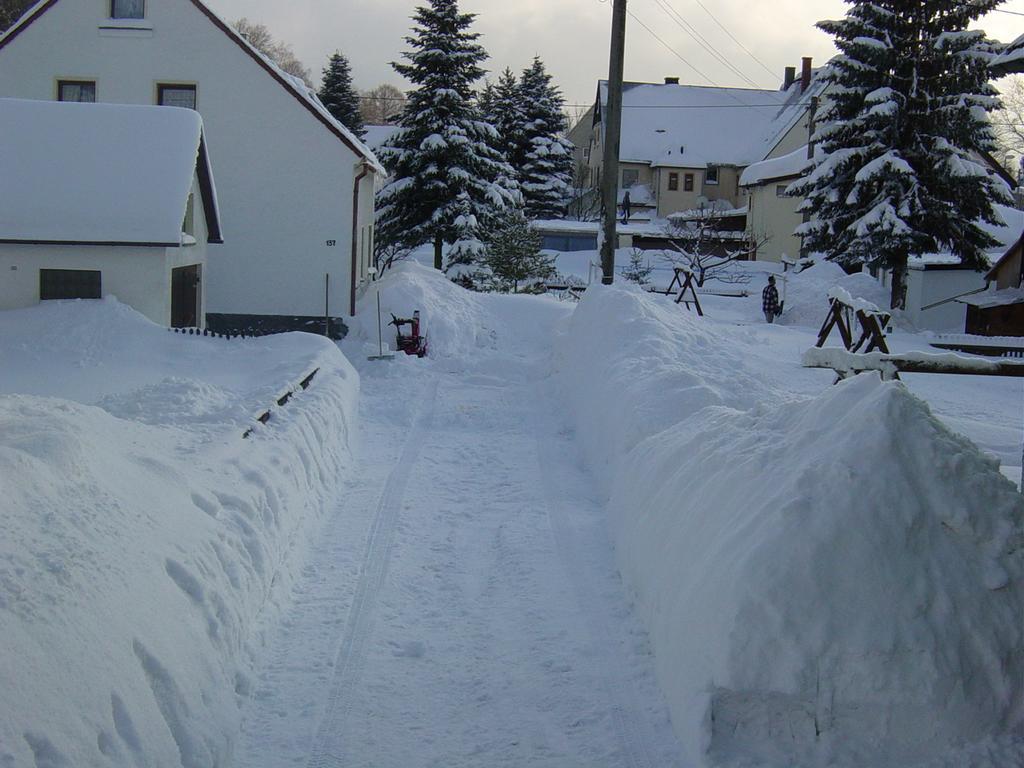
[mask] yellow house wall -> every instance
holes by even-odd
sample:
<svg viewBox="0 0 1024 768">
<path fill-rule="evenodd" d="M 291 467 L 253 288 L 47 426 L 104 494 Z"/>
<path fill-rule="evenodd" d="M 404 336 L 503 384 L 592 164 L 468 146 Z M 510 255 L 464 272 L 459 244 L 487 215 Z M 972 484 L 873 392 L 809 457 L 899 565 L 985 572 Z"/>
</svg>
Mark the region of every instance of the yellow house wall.
<svg viewBox="0 0 1024 768">
<path fill-rule="evenodd" d="M 783 254 L 793 258 L 799 258 L 801 249 L 801 239 L 793 234 L 796 229 L 803 221 L 802 214 L 796 211 L 802 200 L 798 198 L 779 197 L 776 192 L 777 185 L 788 185 L 792 180 L 770 182 L 749 188 L 748 234 L 753 242 L 757 244 L 756 260 L 779 262 Z"/>
</svg>

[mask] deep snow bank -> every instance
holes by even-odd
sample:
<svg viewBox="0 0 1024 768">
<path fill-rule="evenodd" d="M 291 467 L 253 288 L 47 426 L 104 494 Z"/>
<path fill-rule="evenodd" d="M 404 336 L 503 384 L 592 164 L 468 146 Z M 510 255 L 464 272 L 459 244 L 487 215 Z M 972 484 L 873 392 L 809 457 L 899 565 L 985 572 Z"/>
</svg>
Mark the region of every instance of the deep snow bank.
<svg viewBox="0 0 1024 768">
<path fill-rule="evenodd" d="M 592 285 L 569 320 L 566 330 L 556 344 L 556 365 L 566 406 L 573 412 L 583 448 L 606 492 L 625 454 L 645 438 L 710 405 L 750 406 L 768 397 L 765 377 L 747 362 L 752 346 L 727 335 L 727 329 L 708 323 L 667 298 L 649 294 L 628 283 L 610 289 Z"/>
<path fill-rule="evenodd" d="M 295 551 L 349 463 L 359 379 L 334 345 L 306 333 L 235 342 L 177 336 L 153 325 L 124 306 L 109 301 L 61 303 L 1 314 L 0 350 L 2 392 L 35 392 L 0 395 L 0 684 L 0 764 L 19 766 L 209 766 L 226 764 L 238 726 L 238 704 L 252 691 L 248 671 L 261 629 L 293 577 Z M 313 383 L 246 441 L 240 435 L 256 411 L 312 368 L 321 369 Z"/>
<path fill-rule="evenodd" d="M 945 765 L 1002 766 L 1024 764 L 1024 548 L 1022 499 L 972 443 L 949 432 L 902 386 L 863 376 L 809 400 L 788 399 L 746 372 L 743 344 L 684 311 L 627 288 L 589 290 L 558 346 L 559 384 L 576 405 L 578 430 L 585 446 L 613 488 L 610 505 L 620 567 L 651 633 L 659 676 L 680 738 L 695 760 L 731 764 L 879 766 Z"/>
<path fill-rule="evenodd" d="M 378 334 L 376 300 L 380 296 L 383 342 L 393 350 L 395 346 L 395 329 L 387 325 L 393 315 L 409 318 L 415 310 L 420 310 L 424 332 L 428 336 L 430 358 L 443 360 L 448 364 L 469 364 L 478 356 L 488 356 L 493 369 L 494 356 L 505 357 L 511 352 L 531 354 L 550 345 L 551 325 L 557 319 L 570 313 L 574 306 L 550 297 L 473 292 L 456 285 L 441 272 L 413 261 L 398 263 L 367 291 L 360 300 L 358 316 L 353 319 L 351 330 L 343 345 L 352 357 L 377 352 Z M 410 332 L 407 325 L 402 332 Z"/>
</svg>

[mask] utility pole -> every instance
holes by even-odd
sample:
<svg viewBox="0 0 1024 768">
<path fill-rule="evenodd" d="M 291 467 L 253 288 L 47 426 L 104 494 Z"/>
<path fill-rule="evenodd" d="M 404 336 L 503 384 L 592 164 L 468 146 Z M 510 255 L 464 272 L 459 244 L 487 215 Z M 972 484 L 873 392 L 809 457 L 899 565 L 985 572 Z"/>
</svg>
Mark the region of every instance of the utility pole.
<svg viewBox="0 0 1024 768">
<path fill-rule="evenodd" d="M 614 279 L 615 251 L 618 241 L 616 227 L 618 208 L 617 193 L 618 189 L 624 57 L 626 18 L 626 0 L 614 0 L 608 87 L 607 111 L 602 116 L 604 128 L 602 196 L 603 232 L 601 250 L 602 284 L 611 285 Z"/>
</svg>

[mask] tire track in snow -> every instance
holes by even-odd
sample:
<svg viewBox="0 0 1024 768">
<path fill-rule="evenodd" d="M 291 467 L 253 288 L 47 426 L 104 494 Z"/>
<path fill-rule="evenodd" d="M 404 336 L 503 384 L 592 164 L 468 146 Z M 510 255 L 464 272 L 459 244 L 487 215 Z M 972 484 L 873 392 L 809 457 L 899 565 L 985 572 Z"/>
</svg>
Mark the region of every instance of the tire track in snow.
<svg viewBox="0 0 1024 768">
<path fill-rule="evenodd" d="M 622 659 L 614 653 L 609 643 L 620 634 L 607 616 L 607 605 L 596 593 L 585 575 L 594 568 L 586 562 L 581 551 L 580 537 L 581 531 L 571 526 L 566 510 L 567 506 L 579 506 L 580 500 L 571 498 L 570 491 L 560 487 L 553 474 L 554 468 L 566 464 L 566 458 L 571 452 L 560 452 L 550 430 L 543 429 L 541 408 L 535 408 L 532 425 L 537 448 L 536 455 L 543 499 L 556 548 L 585 621 L 594 655 L 602 661 L 598 666 L 602 669 L 601 687 L 608 703 L 612 727 L 622 747 L 625 765 L 631 768 L 654 768 L 656 763 L 648 746 L 655 742 L 655 735 L 646 718 L 640 714 L 640 705 L 632 680 L 622 672 Z M 539 385 L 534 392 L 535 403 L 547 402 Z M 597 542 L 606 547 L 609 542 Z"/>
<path fill-rule="evenodd" d="M 351 693 L 355 688 L 364 666 L 366 641 L 370 632 L 376 599 L 386 577 L 396 526 L 412 467 L 417 460 L 432 424 L 437 400 L 438 382 L 436 378 L 431 382 L 426 396 L 396 464 L 389 474 L 379 498 L 367 542 L 358 584 L 334 665 L 334 672 L 323 718 L 317 731 L 306 768 L 336 768 L 343 765 L 343 728 L 351 703 Z"/>
</svg>

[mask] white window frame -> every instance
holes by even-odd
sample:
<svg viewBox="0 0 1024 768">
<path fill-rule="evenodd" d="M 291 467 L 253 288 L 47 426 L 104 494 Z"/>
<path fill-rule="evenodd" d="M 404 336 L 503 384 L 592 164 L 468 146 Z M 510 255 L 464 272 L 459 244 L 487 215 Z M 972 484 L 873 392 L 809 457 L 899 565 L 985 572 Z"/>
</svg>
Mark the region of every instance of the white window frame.
<svg viewBox="0 0 1024 768">
<path fill-rule="evenodd" d="M 708 165 L 705 171 L 704 182 L 707 185 L 719 185 L 719 166 Z"/>
</svg>

